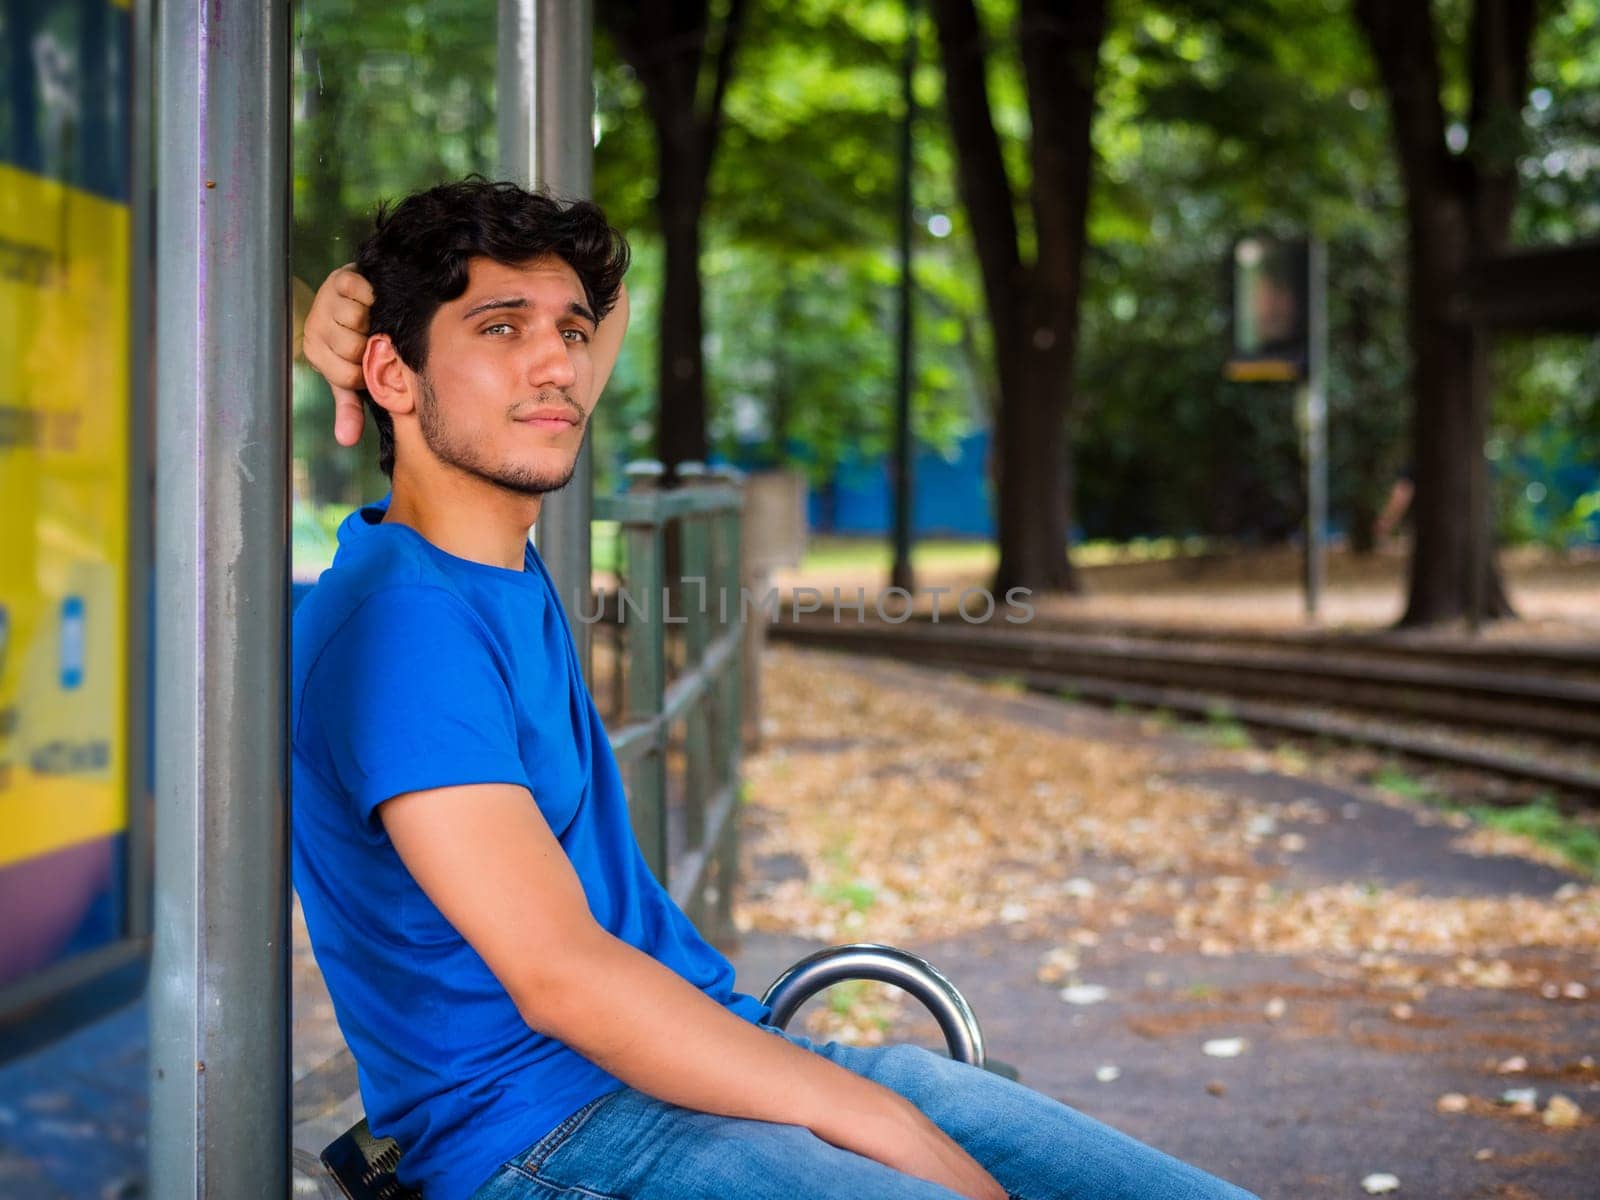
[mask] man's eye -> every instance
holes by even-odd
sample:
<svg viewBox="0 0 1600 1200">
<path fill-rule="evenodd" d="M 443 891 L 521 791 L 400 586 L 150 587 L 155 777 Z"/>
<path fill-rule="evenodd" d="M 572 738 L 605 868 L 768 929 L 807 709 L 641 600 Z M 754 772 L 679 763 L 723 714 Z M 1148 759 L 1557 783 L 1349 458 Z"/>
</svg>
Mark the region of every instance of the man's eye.
<svg viewBox="0 0 1600 1200">
<path fill-rule="evenodd" d="M 589 341 L 588 334 L 583 330 L 576 328 L 570 328 L 563 331 L 564 336 L 570 342 L 581 343 Z"/>
<path fill-rule="evenodd" d="M 487 334 L 503 332 L 510 332 L 513 328 L 511 324 L 506 322 L 498 322 L 486 327 L 481 331 Z"/>
</svg>

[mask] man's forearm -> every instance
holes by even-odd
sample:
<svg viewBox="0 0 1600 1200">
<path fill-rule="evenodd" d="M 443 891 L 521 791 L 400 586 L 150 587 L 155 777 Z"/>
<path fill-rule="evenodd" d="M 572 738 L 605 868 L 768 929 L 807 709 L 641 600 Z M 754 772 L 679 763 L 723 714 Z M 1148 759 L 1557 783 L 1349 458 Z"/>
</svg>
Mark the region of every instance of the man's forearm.
<svg viewBox="0 0 1600 1200">
<path fill-rule="evenodd" d="M 804 1126 L 831 1143 L 877 1158 L 871 1148 L 922 1118 L 915 1108 L 895 1093 L 758 1028 L 719 1005 L 664 966 L 602 931 L 574 959 L 565 983 L 555 976 L 519 1002 L 529 1024 L 560 1040 L 638 1090 L 667 1102 L 720 1115 Z"/>
</svg>

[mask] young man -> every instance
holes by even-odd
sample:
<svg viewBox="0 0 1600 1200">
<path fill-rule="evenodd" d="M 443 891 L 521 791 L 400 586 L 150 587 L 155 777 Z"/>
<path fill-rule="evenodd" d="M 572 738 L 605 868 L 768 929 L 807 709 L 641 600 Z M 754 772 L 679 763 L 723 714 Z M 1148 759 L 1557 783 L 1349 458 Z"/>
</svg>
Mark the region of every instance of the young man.
<svg viewBox="0 0 1600 1200">
<path fill-rule="evenodd" d="M 306 354 L 344 393 L 337 435 L 348 444 L 361 432 L 355 394 L 365 392 L 393 487 L 388 503 L 358 510 L 342 526 L 337 559 L 296 614 L 294 636 L 294 872 L 313 944 L 354 1057 L 371 1128 L 402 1143 L 401 1178 L 434 1200 L 577 1196 L 794 1200 L 798 1197 L 1239 1197 L 1245 1194 L 1010 1082 L 912 1048 L 817 1047 L 764 1026 L 764 1007 L 733 989 L 733 973 L 653 880 L 631 835 L 620 779 L 547 574 L 527 539 L 545 493 L 566 483 L 627 319 L 617 301 L 628 250 L 592 204 L 564 205 L 506 184 L 467 181 L 416 194 L 379 219 L 355 266 L 329 277 L 307 318 Z"/>
</svg>

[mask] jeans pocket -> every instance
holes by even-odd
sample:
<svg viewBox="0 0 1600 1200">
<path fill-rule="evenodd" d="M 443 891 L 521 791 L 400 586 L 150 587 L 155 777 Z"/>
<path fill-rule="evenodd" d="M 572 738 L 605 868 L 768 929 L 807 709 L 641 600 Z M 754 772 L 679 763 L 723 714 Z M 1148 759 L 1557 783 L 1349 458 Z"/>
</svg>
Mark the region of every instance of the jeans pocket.
<svg viewBox="0 0 1600 1200">
<path fill-rule="evenodd" d="M 627 1089 L 617 1089 L 588 1102 L 564 1120 L 517 1159 L 514 1164 L 524 1172 L 536 1179 L 543 1164 L 575 1134 L 596 1110 L 622 1094 Z"/>
</svg>

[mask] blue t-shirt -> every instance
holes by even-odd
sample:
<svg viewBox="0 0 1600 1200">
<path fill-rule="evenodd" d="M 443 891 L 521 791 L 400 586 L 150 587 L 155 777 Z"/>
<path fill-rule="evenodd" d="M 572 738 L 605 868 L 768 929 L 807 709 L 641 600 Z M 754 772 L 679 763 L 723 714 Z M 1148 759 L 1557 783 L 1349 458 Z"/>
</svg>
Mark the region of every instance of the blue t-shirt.
<svg viewBox="0 0 1600 1200">
<path fill-rule="evenodd" d="M 586 1103 L 623 1085 L 559 1041 L 530 1030 L 500 982 L 415 883 L 387 837 L 375 808 L 398 793 L 492 781 L 525 786 L 573 864 L 596 922 L 746 1019 L 760 1022 L 768 1012 L 756 999 L 734 992 L 732 967 L 698 933 L 651 874 L 633 836 L 616 761 L 580 672 L 565 616 L 542 563 L 530 544 L 521 572 L 449 556 L 407 526 L 383 523 L 380 506 L 356 511 L 342 525 L 336 559 L 295 613 L 293 645 L 293 872 L 310 936 L 344 1035 L 358 1064 L 361 1092 L 372 1131 L 402 1145 L 401 1180 L 434 1200 L 464 1200 L 505 1160 L 529 1146 Z"/>
</svg>

